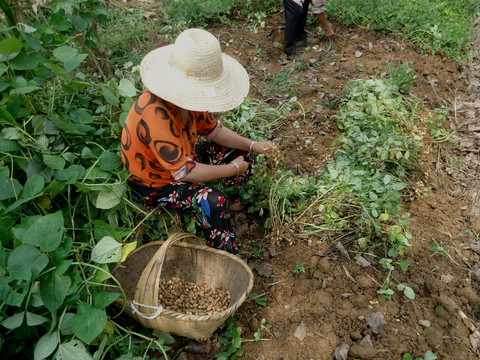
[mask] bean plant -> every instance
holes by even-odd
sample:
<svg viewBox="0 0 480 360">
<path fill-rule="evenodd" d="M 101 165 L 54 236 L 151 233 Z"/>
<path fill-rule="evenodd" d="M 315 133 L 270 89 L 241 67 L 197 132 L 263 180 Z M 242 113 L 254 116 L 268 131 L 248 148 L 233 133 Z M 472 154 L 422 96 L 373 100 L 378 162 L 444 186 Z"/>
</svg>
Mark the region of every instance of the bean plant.
<svg viewBox="0 0 480 360">
<path fill-rule="evenodd" d="M 401 201 L 402 192 L 407 186 L 407 176 L 419 165 L 417 155 L 421 146 L 420 138 L 408 135 L 415 131 L 414 102 L 409 99 L 408 94 L 411 90 L 415 74 L 413 69 L 406 63 L 396 69 L 387 63 L 387 74 L 381 79 L 352 80 L 347 84 L 340 108 L 336 116 L 338 126 L 343 132 L 336 141 L 338 148 L 334 161 L 330 162 L 318 182 L 318 195 L 304 212 L 307 219 L 303 223 L 303 230 L 309 234 L 318 234 L 336 241 L 353 241 L 361 248 L 376 248 L 380 243 L 385 247 L 385 251 L 379 263 L 387 270 L 387 278 L 378 293 L 389 298 L 393 295 L 392 284 L 392 273 L 397 263 L 404 272 L 408 269 L 408 265 L 402 258 L 406 247 L 410 246 L 408 213 L 403 213 Z M 409 298 L 415 297 L 412 289 L 405 285 L 398 283 L 397 290 L 401 291 Z"/>
<path fill-rule="evenodd" d="M 64 359 L 94 358 L 114 358 L 123 353 L 142 353 L 153 347 L 164 352 L 165 338 L 148 336 L 129 330 L 115 319 L 119 313 L 108 309 L 119 295 L 108 291 L 108 286 L 119 286 L 110 274 L 108 264 L 122 260 L 136 245 L 132 240 L 137 222 L 135 212 L 145 218 L 149 215 L 131 200 L 126 185 L 127 174 L 119 157 L 121 124 L 137 93 L 138 76 L 129 68 L 114 72 L 109 65 L 98 30 L 108 15 L 103 0 L 54 0 L 43 6 L 32 7 L 31 2 L 22 2 L 23 11 L 4 0 L 0 4 L 5 15 L 2 29 L 4 36 L 0 42 L 0 64 L 2 99 L 0 110 L 0 301 L 0 339 L 2 359 L 20 356 L 33 359 L 55 358 Z M 144 339 L 141 344 L 131 346 L 134 337 Z"/>
</svg>

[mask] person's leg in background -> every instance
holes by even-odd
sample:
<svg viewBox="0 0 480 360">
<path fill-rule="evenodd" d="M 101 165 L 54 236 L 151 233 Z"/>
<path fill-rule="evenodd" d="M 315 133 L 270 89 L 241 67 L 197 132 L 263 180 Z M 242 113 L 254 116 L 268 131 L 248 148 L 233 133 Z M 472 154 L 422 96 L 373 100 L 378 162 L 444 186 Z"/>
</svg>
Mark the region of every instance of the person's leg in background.
<svg viewBox="0 0 480 360">
<path fill-rule="evenodd" d="M 331 27 L 331 26 L 326 17 L 326 10 L 325 5 L 327 1 L 328 0 L 312 0 L 314 7 L 313 13 L 319 22 L 321 27 L 325 32 L 325 36 L 329 38 L 333 38 L 335 35 L 335 33 Z"/>
<path fill-rule="evenodd" d="M 297 55 L 296 45 L 298 40 L 301 36 L 301 31 L 304 31 L 303 27 L 304 21 L 304 8 L 293 0 L 283 0 L 284 7 L 285 21 L 284 48 L 284 52 L 289 56 L 293 56 Z"/>
<path fill-rule="evenodd" d="M 296 45 L 299 46 L 306 46 L 307 44 L 307 33 L 305 29 L 308 17 L 309 6 L 311 0 L 305 0 L 303 4 L 303 12 L 301 22 L 297 36 Z"/>
</svg>

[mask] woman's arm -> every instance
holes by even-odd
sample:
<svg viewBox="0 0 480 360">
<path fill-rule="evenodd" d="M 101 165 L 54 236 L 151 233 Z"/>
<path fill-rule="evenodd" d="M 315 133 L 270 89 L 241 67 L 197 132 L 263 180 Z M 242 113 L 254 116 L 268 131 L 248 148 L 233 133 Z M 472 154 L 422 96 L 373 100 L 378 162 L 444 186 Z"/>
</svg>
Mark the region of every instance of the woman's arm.
<svg viewBox="0 0 480 360">
<path fill-rule="evenodd" d="M 246 171 L 249 165 L 241 155 L 229 164 L 215 165 L 210 165 L 197 162 L 195 167 L 184 177 L 180 181 L 193 182 L 207 182 L 220 179 L 234 176 L 241 175 Z"/>
<path fill-rule="evenodd" d="M 225 147 L 251 152 L 259 154 L 265 153 L 266 149 L 272 144 L 268 142 L 257 142 L 241 136 L 224 126 L 223 126 L 219 132 L 211 141 L 216 143 Z"/>
<path fill-rule="evenodd" d="M 196 163 L 196 166 L 184 177 L 180 180 L 188 182 L 206 182 L 243 174 L 247 169 L 249 165 L 242 156 L 240 156 L 230 163 L 221 165 L 209 165 L 201 163 Z M 225 147 L 241 150 L 248 152 L 250 151 L 259 154 L 264 153 L 271 143 L 267 142 L 256 142 L 241 136 L 224 126 L 211 141 Z"/>
</svg>

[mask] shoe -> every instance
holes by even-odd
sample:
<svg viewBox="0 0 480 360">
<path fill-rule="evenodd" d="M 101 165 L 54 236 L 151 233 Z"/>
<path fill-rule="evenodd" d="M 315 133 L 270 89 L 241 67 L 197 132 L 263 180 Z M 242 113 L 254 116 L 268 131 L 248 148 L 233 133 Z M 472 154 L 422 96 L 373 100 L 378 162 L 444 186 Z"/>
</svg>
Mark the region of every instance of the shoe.
<svg viewBox="0 0 480 360">
<path fill-rule="evenodd" d="M 298 53 L 294 53 L 296 54 L 288 54 L 287 57 L 289 59 L 298 62 L 305 62 L 306 60 L 306 58 L 304 54 Z"/>
<path fill-rule="evenodd" d="M 296 46 L 304 47 L 308 45 L 308 43 L 307 38 L 305 38 L 296 42 Z"/>
</svg>

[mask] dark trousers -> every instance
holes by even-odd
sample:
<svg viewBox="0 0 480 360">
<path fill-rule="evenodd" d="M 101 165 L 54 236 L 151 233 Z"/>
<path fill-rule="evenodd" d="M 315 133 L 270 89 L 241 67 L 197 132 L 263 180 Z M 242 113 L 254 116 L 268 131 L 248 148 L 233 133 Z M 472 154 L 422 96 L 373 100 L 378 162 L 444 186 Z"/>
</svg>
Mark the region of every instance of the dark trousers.
<svg viewBox="0 0 480 360">
<path fill-rule="evenodd" d="M 308 15 L 308 11 L 310 0 L 304 0 L 303 7 L 291 0 L 283 0 L 284 7 L 285 21 L 284 51 L 288 55 L 293 55 L 297 53 L 296 47 L 296 43 L 307 38 L 307 34 L 305 30 L 306 23 Z"/>
</svg>

